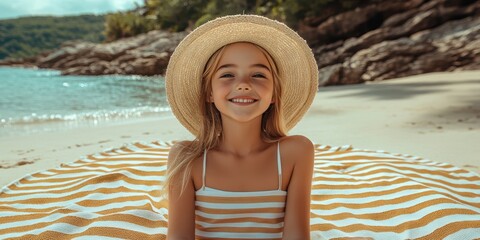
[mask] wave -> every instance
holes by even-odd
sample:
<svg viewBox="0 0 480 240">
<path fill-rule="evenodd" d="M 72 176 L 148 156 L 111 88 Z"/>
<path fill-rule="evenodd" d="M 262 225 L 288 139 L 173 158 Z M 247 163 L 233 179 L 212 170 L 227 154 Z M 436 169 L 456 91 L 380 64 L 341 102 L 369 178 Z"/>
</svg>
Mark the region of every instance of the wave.
<svg viewBox="0 0 480 240">
<path fill-rule="evenodd" d="M 108 110 L 78 113 L 62 114 L 44 114 L 38 115 L 34 113 L 30 115 L 21 117 L 12 118 L 12 117 L 0 119 L 0 126 L 10 126 L 14 125 L 18 126 L 36 124 L 58 123 L 79 122 L 92 122 L 103 121 L 118 120 L 142 117 L 156 116 L 171 112 L 170 107 L 136 107 L 136 108 Z"/>
</svg>

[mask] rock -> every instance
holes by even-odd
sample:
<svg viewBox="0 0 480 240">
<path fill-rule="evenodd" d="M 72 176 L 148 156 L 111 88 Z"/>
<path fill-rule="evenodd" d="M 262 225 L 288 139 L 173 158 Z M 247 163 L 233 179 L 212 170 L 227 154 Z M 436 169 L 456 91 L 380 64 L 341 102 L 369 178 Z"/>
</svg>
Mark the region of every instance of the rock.
<svg viewBox="0 0 480 240">
<path fill-rule="evenodd" d="M 125 63 L 127 63 L 133 61 L 137 58 L 136 56 L 129 54 L 131 53 L 126 53 L 126 54 L 121 56 L 116 59 L 115 58 L 115 62 L 119 64 L 119 65 Z"/>
<path fill-rule="evenodd" d="M 91 64 L 90 64 L 88 69 L 89 75 L 100 75 L 104 74 L 105 70 L 109 68 L 109 63 L 106 61 L 97 61 Z"/>
<path fill-rule="evenodd" d="M 72 46 L 71 45 L 67 45 L 55 51 L 44 57 L 39 59 L 38 66 L 44 68 L 56 68 L 52 66 L 56 63 L 68 57 L 72 59 L 74 59 L 75 58 L 71 56 L 80 56 L 84 55 L 90 51 L 91 51 L 91 49 L 95 47 L 95 44 L 91 43 L 86 43 L 82 42 Z M 62 64 L 58 64 L 56 65 L 60 65 Z"/>
<path fill-rule="evenodd" d="M 164 73 L 167 65 L 169 57 L 186 33 L 172 33 L 161 31 L 151 31 L 151 32 L 134 37 L 119 40 L 111 43 L 97 44 L 78 42 L 71 42 L 64 44 L 61 48 L 38 61 L 39 66 L 62 70 L 62 74 L 67 75 L 92 75 L 117 74 L 155 75 Z"/>
<path fill-rule="evenodd" d="M 341 84 L 342 74 L 342 64 L 334 64 L 336 65 L 331 65 L 320 69 L 319 72 L 319 86 L 324 86 L 328 84 L 331 85 L 336 85 Z"/>
<path fill-rule="evenodd" d="M 71 68 L 85 66 L 89 66 L 89 65 L 102 60 L 98 59 L 99 58 L 81 58 L 79 59 L 72 59 L 74 60 L 69 59 L 61 66 L 63 67 L 57 66 L 55 67 L 57 68 Z"/>
<path fill-rule="evenodd" d="M 358 8 L 351 11 L 345 12 L 331 17 L 322 22 L 315 28 L 311 27 L 309 28 L 304 26 L 299 33 L 302 36 L 312 45 L 327 44 L 342 39 L 347 39 L 353 37 L 357 37 L 379 27 L 387 17 L 419 6 L 424 1 L 420 0 L 401 1 L 398 0 L 394 1 L 388 1 L 377 4 L 373 4 L 362 8 Z"/>
<path fill-rule="evenodd" d="M 480 69 L 479 57 L 480 53 L 480 1 L 461 1 L 457 2 L 442 0 L 433 0 L 429 1 L 406 1 L 398 7 L 417 6 L 402 12 L 388 17 L 380 26 L 357 37 L 351 37 L 342 41 L 326 44 L 322 44 L 314 49 L 321 74 L 320 85 L 332 85 L 358 83 L 369 81 L 375 81 L 436 71 L 452 71 L 456 69 Z M 391 8 L 385 6 L 376 10 L 381 12 Z M 358 12 L 368 12 L 373 15 L 371 6 L 369 11 L 356 10 Z M 321 33 L 318 37 L 323 38 Z"/>
</svg>

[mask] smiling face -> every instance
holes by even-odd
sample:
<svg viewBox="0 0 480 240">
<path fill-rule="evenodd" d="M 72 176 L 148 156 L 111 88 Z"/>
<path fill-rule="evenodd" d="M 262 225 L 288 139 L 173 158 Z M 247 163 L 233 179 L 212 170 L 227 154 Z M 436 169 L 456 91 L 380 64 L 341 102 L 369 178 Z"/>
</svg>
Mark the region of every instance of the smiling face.
<svg viewBox="0 0 480 240">
<path fill-rule="evenodd" d="M 216 107 L 222 115 L 222 119 L 229 118 L 239 122 L 247 122 L 260 117 L 268 108 L 272 102 L 273 88 L 273 74 L 269 63 L 266 57 L 258 47 L 250 43 L 234 43 L 226 46 L 211 79 L 212 93 L 208 100 L 214 103 Z"/>
</svg>

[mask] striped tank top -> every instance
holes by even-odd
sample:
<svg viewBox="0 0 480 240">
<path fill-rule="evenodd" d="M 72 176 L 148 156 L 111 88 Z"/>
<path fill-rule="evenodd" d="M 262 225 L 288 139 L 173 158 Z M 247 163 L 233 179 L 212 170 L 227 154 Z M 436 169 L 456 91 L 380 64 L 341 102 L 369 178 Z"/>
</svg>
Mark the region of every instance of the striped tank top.
<svg viewBox="0 0 480 240">
<path fill-rule="evenodd" d="M 195 192 L 196 197 L 195 202 L 195 231 L 196 239 L 281 239 L 282 237 L 284 223 L 285 205 L 287 193 L 286 191 L 281 190 L 282 182 L 282 178 L 280 152 L 278 142 L 277 147 L 277 163 L 279 187 L 275 190 L 241 192 L 237 191 L 225 191 L 205 186 L 206 164 L 206 155 L 207 151 L 204 152 L 203 165 L 202 187 Z"/>
</svg>

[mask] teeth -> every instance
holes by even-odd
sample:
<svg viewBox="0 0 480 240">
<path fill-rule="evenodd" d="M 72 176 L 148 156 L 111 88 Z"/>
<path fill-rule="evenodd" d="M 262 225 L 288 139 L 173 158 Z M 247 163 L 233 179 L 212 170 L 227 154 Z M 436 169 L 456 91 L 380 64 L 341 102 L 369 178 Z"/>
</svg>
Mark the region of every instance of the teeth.
<svg viewBox="0 0 480 240">
<path fill-rule="evenodd" d="M 243 103 L 249 103 L 254 102 L 254 99 L 233 99 L 230 101 L 234 102 Z"/>
</svg>

